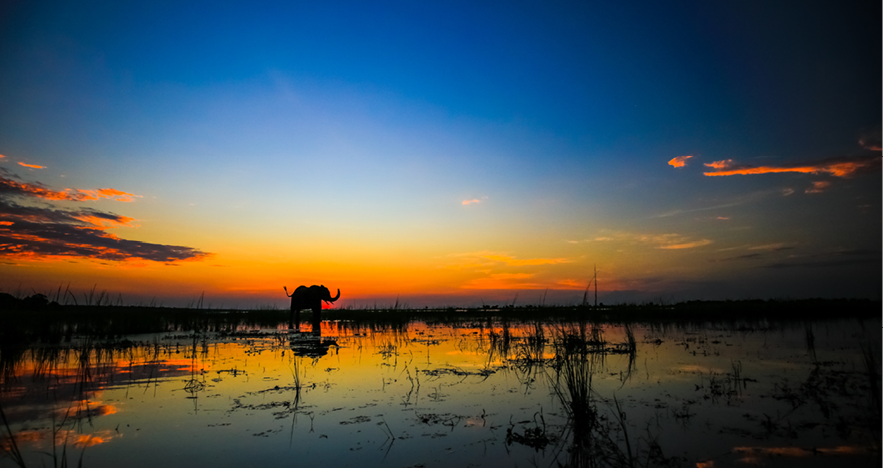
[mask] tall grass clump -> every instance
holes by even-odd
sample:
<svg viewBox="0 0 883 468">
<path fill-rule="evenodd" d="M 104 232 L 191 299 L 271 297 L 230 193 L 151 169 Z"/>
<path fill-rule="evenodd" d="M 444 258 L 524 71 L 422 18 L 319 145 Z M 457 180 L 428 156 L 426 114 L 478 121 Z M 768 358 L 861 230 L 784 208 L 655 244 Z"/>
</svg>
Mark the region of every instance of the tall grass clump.
<svg viewBox="0 0 883 468">
<path fill-rule="evenodd" d="M 549 376 L 550 384 L 567 417 L 567 426 L 562 440 L 570 440 L 565 463 L 557 462 L 561 467 L 608 467 L 669 466 L 677 464 L 679 458 L 665 458 L 655 437 L 651 437 L 648 430 L 647 437 L 635 439 L 629 436 L 629 427 L 626 423 L 626 413 L 614 395 L 611 403 L 604 401 L 593 387 L 593 375 L 604 368 L 604 342 L 600 327 L 592 327 L 591 332 L 587 334 L 584 326 L 558 327 L 554 335 L 554 345 L 556 356 L 553 362 L 554 376 Z M 627 329 L 628 346 L 633 350 L 636 345 L 631 330 Z M 598 406 L 598 401 L 604 402 L 605 410 Z"/>
<path fill-rule="evenodd" d="M 878 384 L 880 377 L 878 370 L 877 357 L 879 353 L 873 351 L 870 343 L 860 343 L 860 347 L 862 355 L 862 359 L 867 377 L 868 377 L 870 391 L 869 392 L 872 401 L 878 415 L 883 409 L 881 406 L 881 393 Z"/>
</svg>

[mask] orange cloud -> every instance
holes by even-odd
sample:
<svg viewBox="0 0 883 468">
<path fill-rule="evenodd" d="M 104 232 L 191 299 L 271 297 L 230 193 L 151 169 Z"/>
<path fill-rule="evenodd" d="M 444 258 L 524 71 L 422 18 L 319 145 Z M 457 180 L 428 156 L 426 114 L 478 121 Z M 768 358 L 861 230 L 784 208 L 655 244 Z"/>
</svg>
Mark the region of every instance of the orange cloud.
<svg viewBox="0 0 883 468">
<path fill-rule="evenodd" d="M 500 273 L 493 274 L 488 277 L 474 279 L 462 287 L 465 289 L 538 289 L 542 287 L 539 283 L 528 281 L 535 275 L 527 273 Z"/>
<path fill-rule="evenodd" d="M 796 172 L 797 173 L 809 173 L 813 174 L 826 173 L 839 177 L 848 177 L 856 174 L 876 172 L 880 170 L 881 161 L 879 156 L 858 156 L 854 157 L 841 157 L 800 164 L 788 164 L 773 166 L 756 166 L 737 164 L 731 159 L 712 162 L 703 164 L 716 170 L 702 173 L 706 176 L 722 176 Z"/>
<path fill-rule="evenodd" d="M 668 164 L 676 168 L 683 167 L 686 165 L 686 160 L 692 158 L 692 156 L 690 155 L 686 155 L 682 156 L 678 156 L 672 159 L 668 162 Z"/>
<path fill-rule="evenodd" d="M 67 189 L 60 191 L 50 189 L 38 183 L 19 182 L 10 178 L 4 177 L 0 174 L 0 194 L 16 195 L 21 196 L 31 196 L 41 198 L 48 200 L 67 201 L 80 201 L 97 200 L 101 198 L 107 198 L 123 202 L 129 202 L 133 200 L 133 197 L 140 197 L 133 194 L 110 188 L 94 190 L 78 190 Z"/>
<path fill-rule="evenodd" d="M 462 201 L 462 205 L 476 204 L 481 202 L 480 201 L 479 199 L 473 199 L 471 200 L 464 200 Z"/>
<path fill-rule="evenodd" d="M 832 183 L 828 181 L 812 181 L 813 186 L 805 190 L 805 193 L 809 194 L 816 193 L 821 193 L 825 191 Z"/>
<path fill-rule="evenodd" d="M 498 262 L 504 263 L 510 266 L 517 266 L 538 265 L 551 264 L 570 263 L 571 260 L 564 258 L 551 258 L 521 259 L 517 259 L 511 256 L 491 254 L 489 255 L 482 255 L 482 258 Z"/>
<path fill-rule="evenodd" d="M 132 202 L 134 197 L 141 197 L 136 195 L 111 188 L 104 188 L 106 189 L 88 190 L 77 189 L 77 191 L 81 196 L 80 200 L 97 200 L 101 198 L 107 198 L 122 202 Z"/>
<path fill-rule="evenodd" d="M 82 199 L 77 195 L 62 191 L 57 191 L 46 188 L 39 184 L 31 184 L 23 182 L 18 182 L 14 180 L 0 176 L 0 193 L 6 193 L 18 195 L 33 196 L 49 200 L 69 200 L 78 201 Z"/>
<path fill-rule="evenodd" d="M 18 162 L 18 164 L 24 167 L 32 168 L 37 169 L 42 169 L 46 166 L 34 165 L 21 162 Z"/>
<path fill-rule="evenodd" d="M 97 216 L 90 214 L 78 214 L 71 217 L 89 224 L 88 229 L 104 229 L 118 227 L 132 227 L 129 223 L 135 220 L 134 218 L 118 215 L 113 217 Z"/>
<path fill-rule="evenodd" d="M 671 233 L 672 234 L 650 235 L 645 235 L 637 236 L 636 240 L 646 244 L 657 244 L 656 249 L 677 250 L 699 247 L 711 244 L 712 240 L 704 239 L 694 240 L 682 235 Z"/>
<path fill-rule="evenodd" d="M 686 249 L 704 246 L 708 245 L 712 243 L 712 241 L 707 239 L 701 239 L 699 240 L 690 242 L 675 244 L 664 245 L 657 247 L 660 249 L 670 249 L 675 250 L 682 249 Z"/>
<path fill-rule="evenodd" d="M 481 251 L 477 252 L 454 254 L 448 256 L 460 259 L 458 263 L 449 265 L 445 268 L 459 269 L 470 268 L 483 268 L 487 269 L 498 266 L 501 262 L 507 266 L 531 266 L 553 264 L 571 263 L 573 260 L 565 258 L 542 258 L 520 259 L 504 254 L 488 251 Z"/>
</svg>

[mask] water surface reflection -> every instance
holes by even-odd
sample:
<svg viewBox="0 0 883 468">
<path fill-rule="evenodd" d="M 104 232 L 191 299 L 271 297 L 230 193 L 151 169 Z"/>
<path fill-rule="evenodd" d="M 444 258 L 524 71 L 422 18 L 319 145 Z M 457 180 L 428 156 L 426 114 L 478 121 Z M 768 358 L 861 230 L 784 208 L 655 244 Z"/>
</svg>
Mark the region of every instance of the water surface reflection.
<svg viewBox="0 0 883 468">
<path fill-rule="evenodd" d="M 880 465 L 879 322 L 839 321 L 775 324 L 763 322 L 691 325 L 517 322 L 487 320 L 443 325 L 420 322 L 394 326 L 325 321 L 316 333 L 270 329 L 217 333 L 138 335 L 111 342 L 84 339 L 61 346 L 33 346 L 2 362 L 3 450 L 0 466 L 58 465 L 63 459 L 89 466 L 283 465 L 374 466 L 741 466 L 746 463 L 773 466 Z"/>
</svg>

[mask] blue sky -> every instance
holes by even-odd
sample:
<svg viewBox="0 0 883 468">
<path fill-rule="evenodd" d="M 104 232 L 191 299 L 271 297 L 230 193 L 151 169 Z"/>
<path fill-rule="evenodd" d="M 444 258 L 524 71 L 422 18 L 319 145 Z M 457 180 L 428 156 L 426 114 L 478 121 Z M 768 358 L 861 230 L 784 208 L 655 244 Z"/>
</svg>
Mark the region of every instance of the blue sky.
<svg viewBox="0 0 883 468">
<path fill-rule="evenodd" d="M 765 5 L 648 2 L 619 5 L 512 3 L 385 3 L 375 6 L 346 2 L 260 4 L 219 3 L 35 4 L 15 1 L 0 7 L 0 159 L 8 177 L 60 190 L 111 187 L 137 196 L 124 206 L 107 199 L 83 202 L 136 220 L 114 235 L 164 245 L 192 247 L 211 254 L 201 263 L 223 266 L 223 275 L 186 264 L 167 280 L 188 284 L 181 296 L 207 289 L 219 297 L 236 298 L 235 278 L 260 270 L 271 287 L 251 286 L 249 299 L 270 301 L 279 281 L 340 283 L 361 298 L 395 297 L 400 278 L 426 278 L 398 288 L 419 303 L 421 293 L 468 297 L 481 284 L 502 298 L 522 289 L 553 289 L 566 302 L 596 262 L 611 279 L 610 299 L 637 300 L 666 295 L 681 299 L 815 295 L 831 274 L 846 278 L 842 287 L 824 294 L 880 298 L 880 132 L 880 5 L 824 2 Z M 60 259 L 13 256 L 0 270 L 0 279 L 17 283 L 99 282 L 126 291 L 134 288 L 114 279 L 113 266 L 71 253 L 61 257 L 79 263 L 74 270 L 49 267 Z M 860 170 L 844 175 L 824 170 L 707 177 L 710 163 L 732 160 L 727 167 L 815 167 L 833 158 L 863 161 Z M 450 268 L 450 258 L 498 258 L 538 259 L 541 266 L 513 262 Z M 161 288 L 164 269 L 149 262 L 151 273 L 126 273 L 127 282 L 149 274 Z M 690 154 L 685 167 L 672 167 L 669 159 Z"/>
</svg>

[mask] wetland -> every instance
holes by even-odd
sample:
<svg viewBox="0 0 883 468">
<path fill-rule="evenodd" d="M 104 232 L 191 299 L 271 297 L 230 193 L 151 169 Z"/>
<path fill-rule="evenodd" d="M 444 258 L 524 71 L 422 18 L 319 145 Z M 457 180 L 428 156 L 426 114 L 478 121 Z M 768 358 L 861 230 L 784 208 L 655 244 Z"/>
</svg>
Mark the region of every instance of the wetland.
<svg viewBox="0 0 883 468">
<path fill-rule="evenodd" d="M 5 320 L 0 349 L 0 397 L 2 448 L 1 466 L 234 466 L 251 465 L 436 467 L 441 466 L 798 466 L 880 466 L 880 320 L 879 314 L 844 314 L 828 309 L 823 319 L 807 311 L 804 318 L 745 313 L 679 315 L 677 311 L 558 308 L 415 311 L 325 311 L 319 330 L 305 323 L 292 330 L 271 311 L 157 311 L 166 318 L 125 317 L 135 310 L 110 309 L 79 311 L 100 321 L 73 320 L 78 310 L 66 311 L 63 320 Z"/>
</svg>

